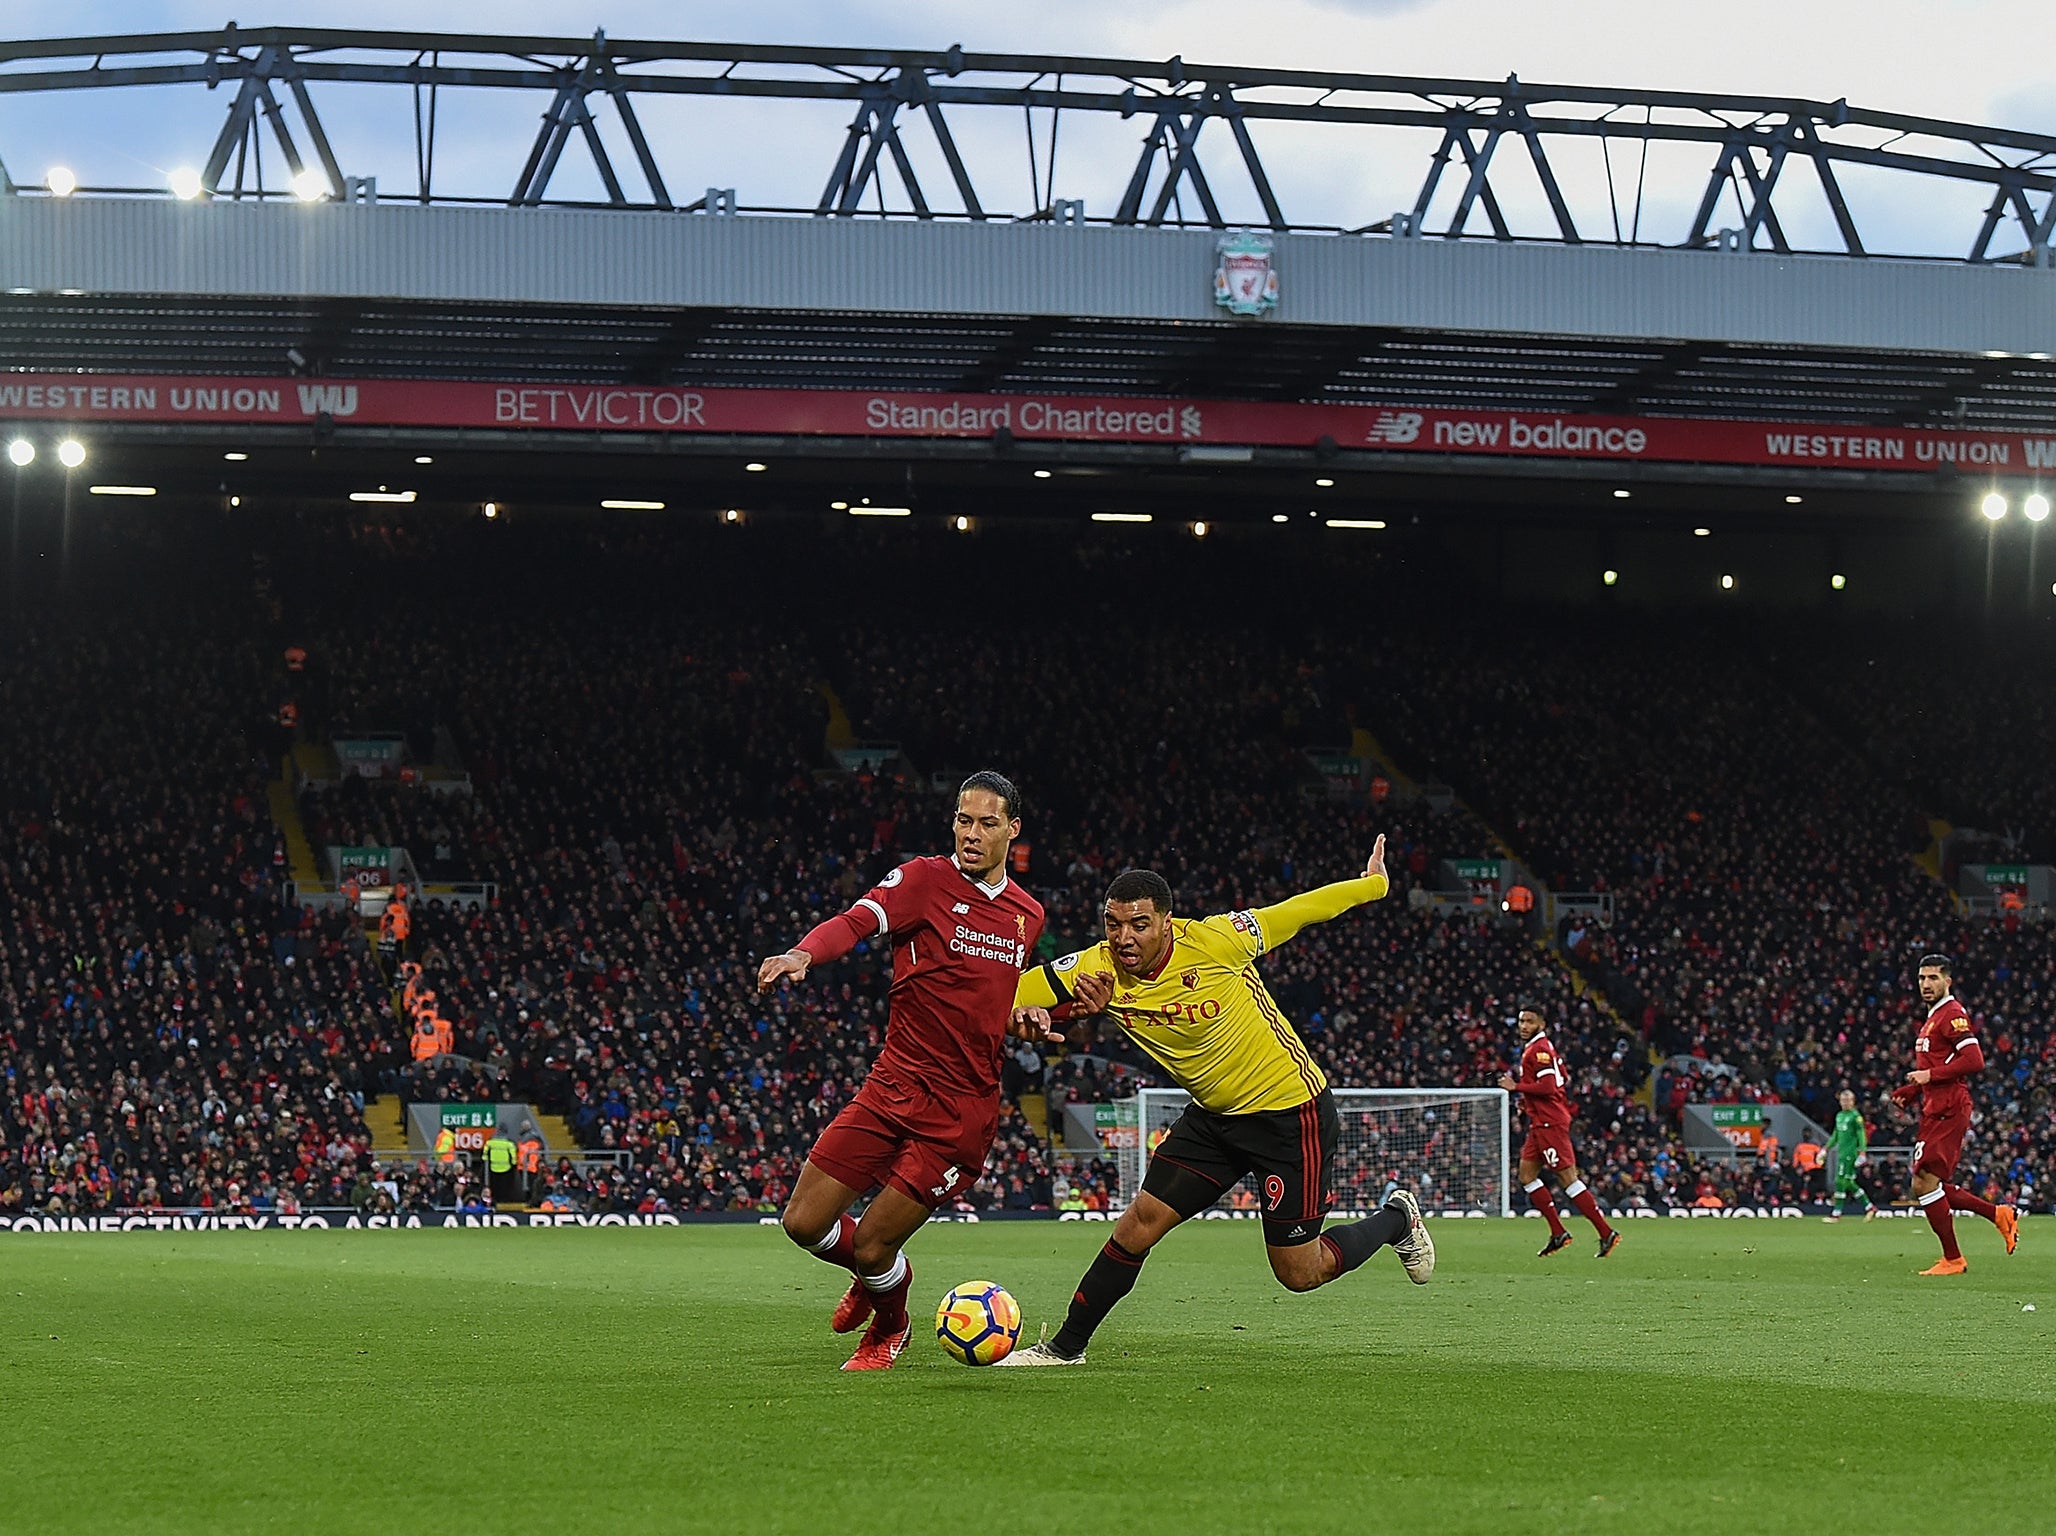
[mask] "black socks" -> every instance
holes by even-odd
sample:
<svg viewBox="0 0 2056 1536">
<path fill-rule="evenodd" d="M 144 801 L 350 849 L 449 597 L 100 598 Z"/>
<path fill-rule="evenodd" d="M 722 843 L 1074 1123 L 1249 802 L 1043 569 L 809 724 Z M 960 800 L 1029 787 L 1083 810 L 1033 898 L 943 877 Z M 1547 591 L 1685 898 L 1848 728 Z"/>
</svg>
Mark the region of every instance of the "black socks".
<svg viewBox="0 0 2056 1536">
<path fill-rule="evenodd" d="M 1072 1300 L 1065 1324 L 1049 1342 L 1055 1353 L 1074 1358 L 1084 1351 L 1094 1330 L 1117 1303 L 1129 1293 L 1136 1283 L 1145 1255 L 1131 1254 L 1110 1238 L 1086 1271 Z"/>
<path fill-rule="evenodd" d="M 1397 1206 L 1387 1205 L 1365 1219 L 1347 1225 L 1329 1228 L 1320 1237 L 1336 1255 L 1339 1275 L 1348 1273 L 1363 1264 L 1381 1247 L 1396 1243 L 1406 1236 L 1411 1223 L 1408 1213 Z"/>
</svg>

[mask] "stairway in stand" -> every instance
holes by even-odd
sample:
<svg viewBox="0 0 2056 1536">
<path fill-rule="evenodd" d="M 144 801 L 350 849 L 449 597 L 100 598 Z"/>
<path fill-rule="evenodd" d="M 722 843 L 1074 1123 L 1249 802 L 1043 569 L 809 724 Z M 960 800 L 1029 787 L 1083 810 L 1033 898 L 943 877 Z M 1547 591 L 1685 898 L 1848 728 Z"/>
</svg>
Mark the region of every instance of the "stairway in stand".
<svg viewBox="0 0 2056 1536">
<path fill-rule="evenodd" d="M 1017 1100 L 1017 1106 L 1036 1140 L 1046 1142 L 1049 1138 L 1049 1130 L 1046 1096 L 1040 1092 L 1023 1092 Z"/>
<path fill-rule="evenodd" d="M 382 1159 L 408 1156 L 409 1149 L 403 1100 L 396 1094 L 384 1094 L 366 1104 L 364 1119 L 372 1137 L 372 1151 L 374 1158 Z"/>
<path fill-rule="evenodd" d="M 267 799 L 272 820 L 285 837 L 289 872 L 294 882 L 304 887 L 322 886 L 324 881 L 319 862 L 299 816 L 293 785 L 291 762 L 282 759 L 282 774 L 267 785 Z"/>
<path fill-rule="evenodd" d="M 575 1135 L 568 1121 L 562 1116 L 545 1114 L 532 1110 L 533 1118 L 545 1142 L 549 1157 L 578 1153 L 580 1149 Z"/>
</svg>

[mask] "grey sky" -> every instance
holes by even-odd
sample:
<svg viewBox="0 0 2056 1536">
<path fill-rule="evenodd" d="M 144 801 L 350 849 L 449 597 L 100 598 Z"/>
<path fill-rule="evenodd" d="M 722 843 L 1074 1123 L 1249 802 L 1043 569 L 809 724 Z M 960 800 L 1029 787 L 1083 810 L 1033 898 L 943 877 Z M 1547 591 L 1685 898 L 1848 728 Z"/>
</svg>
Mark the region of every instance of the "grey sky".
<svg viewBox="0 0 2056 1536">
<path fill-rule="evenodd" d="M 586 34 L 686 37 L 712 41 L 863 44 L 1114 55 L 1471 77 L 1811 96 L 1912 113 L 2056 131 L 2056 72 L 2045 65 L 2046 7 L 2016 0 L 1578 0 L 1188 0 L 1152 5 L 1060 0 L 1005 7 L 920 0 L 764 0 L 745 6 L 639 0 L 448 0 L 307 0 L 237 17 L 244 23 Z M 18 180 L 35 181 L 51 163 L 71 165 L 88 184 L 160 184 L 167 170 L 203 160 L 227 98 L 192 88 L 0 98 L 0 157 Z M 844 108 L 790 103 L 651 102 L 643 114 L 673 194 L 689 199 L 706 185 L 735 186 L 746 204 L 811 205 L 840 144 Z M 1288 217 L 1305 222 L 1367 223 L 1411 202 L 1433 140 L 1401 133 L 1259 125 L 1259 142 Z M 437 191 L 504 197 L 518 171 L 544 100 L 508 92 L 445 96 Z M 1874 245 L 1960 254 L 1982 200 L 1907 178 L 1854 172 L 1844 182 Z M 406 92 L 332 87 L 317 96 L 346 172 L 376 174 L 385 194 L 412 187 L 414 158 Z M 175 0 L 9 0 L 9 32 L 26 37 L 216 28 L 228 6 Z M 1131 168 L 1142 123 L 1072 117 L 1063 124 L 1057 190 L 1109 213 Z M 988 205 L 1016 212 L 1031 206 L 1018 114 L 964 111 L 954 124 Z M 1653 161 L 1644 234 L 1675 239 L 1698 197 L 1711 155 L 1697 148 Z M 1595 148 L 1564 151 L 1557 166 L 1580 212 L 1605 210 L 1605 165 Z M 1807 180 L 1787 225 L 1826 244 L 1826 215 Z M 583 196 L 598 188 L 582 152 L 568 152 L 553 194 Z M 1242 178 L 1224 171 L 1216 179 L 1232 217 L 1250 218 L 1257 207 Z M 1515 206 L 1537 207 L 1531 179 L 1513 172 L 1505 193 Z M 1615 177 L 1631 174 L 1624 149 L 1615 149 Z"/>
</svg>

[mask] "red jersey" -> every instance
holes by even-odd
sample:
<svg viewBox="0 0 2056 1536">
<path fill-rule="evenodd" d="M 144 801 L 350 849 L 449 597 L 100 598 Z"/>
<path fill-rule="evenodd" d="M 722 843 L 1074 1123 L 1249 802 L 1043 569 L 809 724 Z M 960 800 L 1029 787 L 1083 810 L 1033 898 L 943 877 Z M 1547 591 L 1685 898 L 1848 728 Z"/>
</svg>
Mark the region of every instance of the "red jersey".
<svg viewBox="0 0 2056 1536">
<path fill-rule="evenodd" d="M 1519 1096 L 1530 1126 L 1538 1129 L 1567 1130 L 1571 1123 L 1571 1112 L 1565 1089 L 1565 1078 L 1561 1058 L 1545 1034 L 1536 1034 L 1523 1048 L 1515 1091 Z"/>
<path fill-rule="evenodd" d="M 990 885 L 973 880 L 948 856 L 914 858 L 890 872 L 846 913 L 815 928 L 798 945 L 819 960 L 834 959 L 865 937 L 890 937 L 893 959 L 886 1042 L 870 1073 L 883 1083 L 919 1088 L 939 1099 L 998 1101 L 1002 1048 L 1019 978 L 1042 933 L 1045 917 L 1042 905 L 1003 873 Z"/>
<path fill-rule="evenodd" d="M 1931 1081 L 1923 1087 L 1909 1084 L 1894 1094 L 1910 1100 L 1916 1092 L 1921 1095 L 1921 1113 L 1925 1118 L 1969 1112 L 1971 1100 L 1966 1078 L 1983 1069 L 1985 1062 L 1967 1010 L 1951 995 L 1935 1005 L 1921 1025 L 1914 1047 L 1914 1067 L 1930 1071 Z"/>
</svg>

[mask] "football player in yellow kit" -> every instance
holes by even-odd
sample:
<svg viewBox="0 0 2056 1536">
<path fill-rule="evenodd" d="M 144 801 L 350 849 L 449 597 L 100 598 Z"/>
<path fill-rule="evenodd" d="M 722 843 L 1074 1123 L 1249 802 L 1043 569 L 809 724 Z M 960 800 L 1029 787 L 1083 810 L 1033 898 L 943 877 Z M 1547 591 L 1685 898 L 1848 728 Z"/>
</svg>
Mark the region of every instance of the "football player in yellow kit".
<svg viewBox="0 0 2056 1536">
<path fill-rule="evenodd" d="M 1104 902 L 1105 941 L 1022 974 L 1012 1021 L 1014 1032 L 1030 1039 L 1054 1038 L 1054 1012 L 1107 1013 L 1193 1100 L 1153 1153 L 1142 1187 L 1080 1283 L 1058 1334 L 1000 1363 L 1029 1366 L 1078 1363 L 1097 1325 L 1134 1285 L 1147 1254 L 1172 1228 L 1210 1207 L 1247 1175 L 1258 1175 L 1267 1252 L 1274 1274 L 1290 1291 L 1309 1291 L 1345 1275 L 1389 1243 L 1414 1283 L 1426 1283 L 1434 1268 L 1434 1249 L 1412 1192 L 1401 1190 L 1369 1218 L 1325 1232 L 1328 1172 L 1340 1131 L 1328 1080 L 1273 1001 L 1254 962 L 1305 928 L 1384 897 L 1389 889 L 1381 835 L 1362 875 L 1261 908 L 1193 919 L 1175 918 L 1169 884 L 1155 872 L 1130 869 L 1112 881 Z"/>
</svg>

